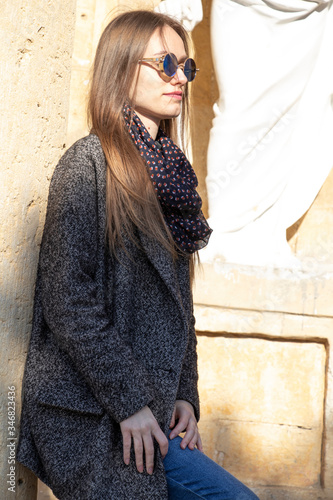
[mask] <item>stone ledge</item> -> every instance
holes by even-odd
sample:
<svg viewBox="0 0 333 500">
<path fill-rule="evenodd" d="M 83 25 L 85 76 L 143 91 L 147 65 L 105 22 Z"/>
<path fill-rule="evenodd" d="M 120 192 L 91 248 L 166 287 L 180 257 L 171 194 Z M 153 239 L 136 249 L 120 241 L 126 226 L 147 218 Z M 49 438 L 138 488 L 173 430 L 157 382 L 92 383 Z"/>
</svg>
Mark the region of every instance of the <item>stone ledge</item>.
<svg viewBox="0 0 333 500">
<path fill-rule="evenodd" d="M 213 263 L 203 263 L 197 269 L 194 287 L 194 302 L 197 304 L 228 308 L 244 309 L 258 311 L 271 311 L 304 315 L 333 317 L 333 273 L 310 269 L 263 268 L 250 266 L 238 266 L 217 261 Z"/>
<path fill-rule="evenodd" d="M 333 318 L 328 317 L 308 316 L 288 313 L 242 309 L 218 306 L 212 306 L 195 303 L 194 308 L 196 320 L 196 329 L 198 334 L 228 333 L 246 335 L 265 336 L 265 338 L 272 338 L 281 337 L 287 340 L 308 340 L 326 343 L 327 339 L 333 339 Z"/>
</svg>

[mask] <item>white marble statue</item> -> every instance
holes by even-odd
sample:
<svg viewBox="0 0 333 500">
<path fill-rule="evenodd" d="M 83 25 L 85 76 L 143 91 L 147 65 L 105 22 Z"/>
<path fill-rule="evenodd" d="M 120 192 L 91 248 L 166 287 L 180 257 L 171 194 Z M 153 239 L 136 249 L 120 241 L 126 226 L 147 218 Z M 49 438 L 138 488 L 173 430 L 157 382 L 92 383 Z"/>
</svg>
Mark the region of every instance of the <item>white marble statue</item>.
<svg viewBox="0 0 333 500">
<path fill-rule="evenodd" d="M 207 183 L 209 207 L 209 223 L 214 230 L 207 248 L 200 253 L 203 261 L 221 258 L 227 261 L 253 265 L 273 265 L 288 266 L 296 264 L 286 239 L 286 229 L 299 219 L 311 205 L 333 165 L 333 15 L 332 0 L 213 0 L 211 16 L 211 34 L 214 65 L 221 98 L 214 106 L 215 116 L 209 142 Z"/>
<path fill-rule="evenodd" d="M 201 0 L 163 0 L 155 9 L 155 11 L 167 14 L 176 18 L 182 22 L 186 29 L 190 31 L 201 21 L 203 17 L 203 13 Z"/>
</svg>

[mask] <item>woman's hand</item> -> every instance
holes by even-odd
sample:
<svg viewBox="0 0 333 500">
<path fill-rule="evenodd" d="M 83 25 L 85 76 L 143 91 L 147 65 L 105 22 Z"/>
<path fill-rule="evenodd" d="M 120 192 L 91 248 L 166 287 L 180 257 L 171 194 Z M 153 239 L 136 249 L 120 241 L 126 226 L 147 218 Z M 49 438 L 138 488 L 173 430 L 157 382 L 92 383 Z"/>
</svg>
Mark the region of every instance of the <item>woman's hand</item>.
<svg viewBox="0 0 333 500">
<path fill-rule="evenodd" d="M 173 429 L 170 434 L 168 438 L 172 439 L 182 432 L 186 432 L 184 437 L 181 442 L 181 446 L 184 450 L 187 446 L 193 450 L 196 445 L 199 451 L 203 451 L 203 448 L 200 435 L 198 429 L 193 407 L 189 402 L 182 400 L 176 400 L 175 406 L 172 417 L 171 422 L 169 427 Z M 175 427 L 176 419 L 178 422 Z"/>
<path fill-rule="evenodd" d="M 135 452 L 135 458 L 137 470 L 141 473 L 143 472 L 143 450 L 145 454 L 146 470 L 148 474 L 153 474 L 154 456 L 154 447 L 153 438 L 155 438 L 159 445 L 163 459 L 168 450 L 168 442 L 167 438 L 159 426 L 153 414 L 148 406 L 145 407 L 120 423 L 120 426 L 123 438 L 123 458 L 126 465 L 128 465 L 130 461 L 131 442 L 133 437 L 134 450 Z"/>
</svg>

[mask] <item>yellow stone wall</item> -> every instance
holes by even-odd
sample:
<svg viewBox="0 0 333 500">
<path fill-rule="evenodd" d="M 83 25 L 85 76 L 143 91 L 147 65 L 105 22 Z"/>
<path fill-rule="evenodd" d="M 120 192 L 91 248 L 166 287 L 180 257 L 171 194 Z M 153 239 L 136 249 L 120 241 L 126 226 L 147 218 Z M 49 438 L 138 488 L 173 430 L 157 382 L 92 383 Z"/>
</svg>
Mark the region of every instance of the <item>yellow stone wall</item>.
<svg viewBox="0 0 333 500">
<path fill-rule="evenodd" d="M 0 498 L 4 500 L 14 498 L 28 500 L 36 498 L 36 480 L 26 469 L 16 464 L 15 475 L 16 482 L 15 493 L 8 491 L 9 455 L 7 418 L 8 386 L 15 386 L 16 418 L 16 436 L 20 412 L 21 382 L 31 324 L 33 295 L 39 245 L 43 226 L 48 185 L 53 168 L 65 148 L 69 101 L 69 91 L 75 16 L 75 1 L 57 2 L 41 2 L 36 0 L 1 1 L 0 31 L 1 69 L 0 159 L 0 181 L 1 227 L 0 231 L 1 253 L 0 281 L 1 285 L 0 312 L 1 359 L 0 363 L 1 385 L 1 471 Z"/>
</svg>

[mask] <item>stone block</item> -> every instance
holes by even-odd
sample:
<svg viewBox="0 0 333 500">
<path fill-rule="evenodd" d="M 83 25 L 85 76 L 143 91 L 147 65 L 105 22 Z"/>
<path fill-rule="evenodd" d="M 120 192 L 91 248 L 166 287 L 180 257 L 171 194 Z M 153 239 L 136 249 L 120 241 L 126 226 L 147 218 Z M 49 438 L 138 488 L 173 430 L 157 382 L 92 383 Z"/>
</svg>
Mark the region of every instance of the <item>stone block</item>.
<svg viewBox="0 0 333 500">
<path fill-rule="evenodd" d="M 225 336 L 214 337 L 198 335 L 199 368 L 199 380 L 202 411 L 200 426 L 206 453 L 241 480 L 251 484 L 302 487 L 318 484 L 322 467 L 321 452 L 324 416 L 323 409 L 325 393 L 325 374 L 326 352 L 324 345 L 313 342 L 301 342 L 266 340 L 255 338 L 232 338 Z"/>
</svg>

